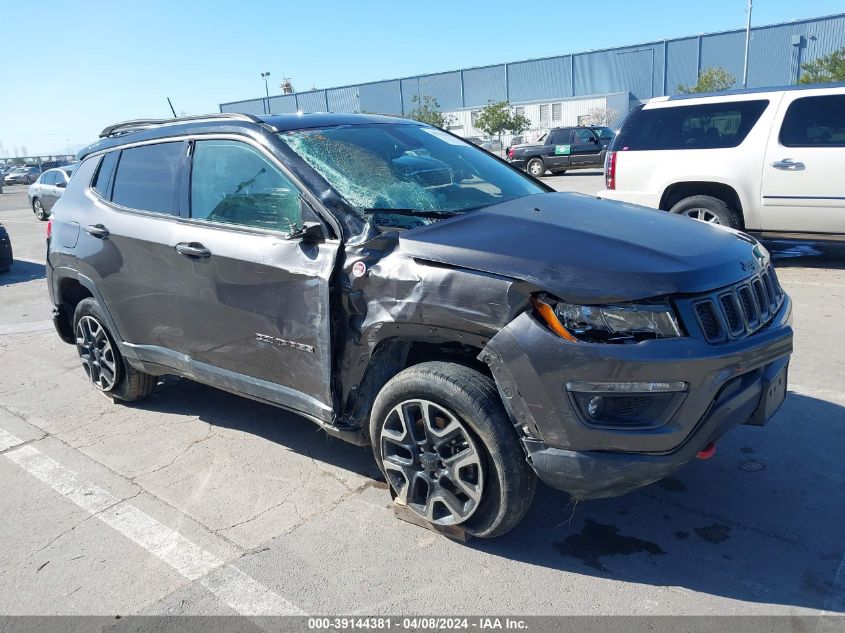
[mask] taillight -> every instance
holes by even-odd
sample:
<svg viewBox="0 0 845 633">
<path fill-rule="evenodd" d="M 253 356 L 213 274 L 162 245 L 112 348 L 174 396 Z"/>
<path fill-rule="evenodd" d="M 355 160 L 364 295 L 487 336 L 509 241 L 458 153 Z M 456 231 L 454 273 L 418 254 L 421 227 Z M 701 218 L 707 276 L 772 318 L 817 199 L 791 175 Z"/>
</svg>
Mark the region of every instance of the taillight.
<svg viewBox="0 0 845 633">
<path fill-rule="evenodd" d="M 508 149 L 508 158 L 513 159 L 515 152 L 514 148 L 512 147 Z"/>
<path fill-rule="evenodd" d="M 52 223 L 53 223 L 52 219 L 49 219 L 46 226 L 46 237 L 48 240 L 51 239 L 52 233 Z"/>
<path fill-rule="evenodd" d="M 606 156 L 605 165 L 605 171 L 606 189 L 611 190 L 615 190 L 616 180 L 616 158 L 617 152 L 608 152 Z"/>
</svg>

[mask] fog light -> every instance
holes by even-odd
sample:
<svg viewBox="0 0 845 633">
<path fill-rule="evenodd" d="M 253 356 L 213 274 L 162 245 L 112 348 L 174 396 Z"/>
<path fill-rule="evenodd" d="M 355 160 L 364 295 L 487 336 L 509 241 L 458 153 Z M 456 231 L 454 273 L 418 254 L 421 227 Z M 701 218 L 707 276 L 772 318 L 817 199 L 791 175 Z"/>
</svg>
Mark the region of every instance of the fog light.
<svg viewBox="0 0 845 633">
<path fill-rule="evenodd" d="M 603 400 L 601 396 L 597 396 L 590 399 L 587 405 L 587 410 L 588 414 L 592 417 L 597 417 L 602 405 Z"/>
<path fill-rule="evenodd" d="M 588 425 L 606 428 L 631 429 L 656 428 L 668 422 L 678 409 L 686 396 L 686 392 L 636 392 L 612 391 L 601 393 L 572 391 L 570 395 L 582 421 Z"/>
</svg>

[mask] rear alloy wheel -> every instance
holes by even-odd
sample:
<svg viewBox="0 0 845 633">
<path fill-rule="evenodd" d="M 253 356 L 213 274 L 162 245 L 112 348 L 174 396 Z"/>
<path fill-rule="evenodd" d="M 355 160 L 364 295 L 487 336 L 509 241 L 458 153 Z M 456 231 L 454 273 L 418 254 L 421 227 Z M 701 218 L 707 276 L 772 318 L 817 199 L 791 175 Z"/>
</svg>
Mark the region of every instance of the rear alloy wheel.
<svg viewBox="0 0 845 633">
<path fill-rule="evenodd" d="M 74 312 L 73 324 L 78 354 L 88 379 L 99 390 L 116 400 L 129 401 L 141 400 L 153 392 L 158 382 L 158 378 L 140 371 L 125 362 L 112 335 L 107 328 L 103 310 L 94 298 L 89 297 L 80 301 Z"/>
<path fill-rule="evenodd" d="M 682 199 L 671 208 L 670 212 L 708 223 L 726 226 L 737 229 L 742 228 L 738 213 L 722 200 L 711 196 L 703 195 L 696 195 Z"/>
<path fill-rule="evenodd" d="M 502 535 L 516 526 L 528 510 L 535 490 L 536 476 L 528 464 L 521 444 L 492 379 L 471 368 L 458 364 L 438 361 L 421 363 L 405 369 L 389 381 L 379 393 L 373 405 L 369 429 L 375 458 L 399 503 L 434 526 L 458 526 L 468 534 L 488 538 Z"/>
<path fill-rule="evenodd" d="M 546 168 L 542 160 L 543 159 L 535 158 L 530 160 L 527 164 L 526 169 L 529 174 L 535 177 L 540 177 L 545 174 Z"/>
<path fill-rule="evenodd" d="M 45 221 L 48 217 L 39 198 L 34 198 L 32 204 L 33 211 L 38 219 L 41 221 Z"/>
<path fill-rule="evenodd" d="M 95 318 L 91 316 L 83 316 L 76 325 L 76 342 L 78 353 L 86 373 L 93 384 L 101 391 L 108 392 L 112 390 L 118 377 L 118 368 L 114 349 L 103 325 Z"/>
</svg>

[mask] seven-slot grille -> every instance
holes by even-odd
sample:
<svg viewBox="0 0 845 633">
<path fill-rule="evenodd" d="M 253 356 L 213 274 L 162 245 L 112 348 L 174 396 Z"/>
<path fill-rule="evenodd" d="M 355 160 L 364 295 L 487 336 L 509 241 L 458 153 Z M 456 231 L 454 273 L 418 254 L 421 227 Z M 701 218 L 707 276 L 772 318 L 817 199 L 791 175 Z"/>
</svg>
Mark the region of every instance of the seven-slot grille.
<svg viewBox="0 0 845 633">
<path fill-rule="evenodd" d="M 720 343 L 747 337 L 763 328 L 777 312 L 783 301 L 783 291 L 778 282 L 773 267 L 768 264 L 763 271 L 737 284 L 704 297 L 693 300 L 692 308 L 706 340 L 711 343 Z"/>
</svg>

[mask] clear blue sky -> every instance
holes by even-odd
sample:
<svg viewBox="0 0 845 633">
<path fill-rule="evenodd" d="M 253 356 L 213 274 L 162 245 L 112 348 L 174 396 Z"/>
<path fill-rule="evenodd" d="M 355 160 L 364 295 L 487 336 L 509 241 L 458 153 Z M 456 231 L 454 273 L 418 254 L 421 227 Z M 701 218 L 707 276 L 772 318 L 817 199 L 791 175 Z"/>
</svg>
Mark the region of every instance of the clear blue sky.
<svg viewBox="0 0 845 633">
<path fill-rule="evenodd" d="M 297 90 L 324 87 L 621 45 L 684 35 L 744 27 L 746 0 L 710 0 L 701 3 L 682 0 L 607 0 L 591 3 L 568 1 L 462 0 L 413 2 L 405 0 L 364 0 L 293 2 L 254 0 L 113 0 L 3 1 L 0 18 L 0 141 L 7 156 L 23 145 L 31 153 L 57 152 L 86 145 L 106 124 L 130 118 L 170 116 L 165 97 L 171 97 L 177 111 L 193 114 L 218 111 L 218 103 L 263 95 L 262 70 L 271 72 L 271 89 L 276 92 L 283 76 L 289 76 Z M 845 10 L 842 0 L 754 0 L 754 25 L 837 13 Z"/>
</svg>

